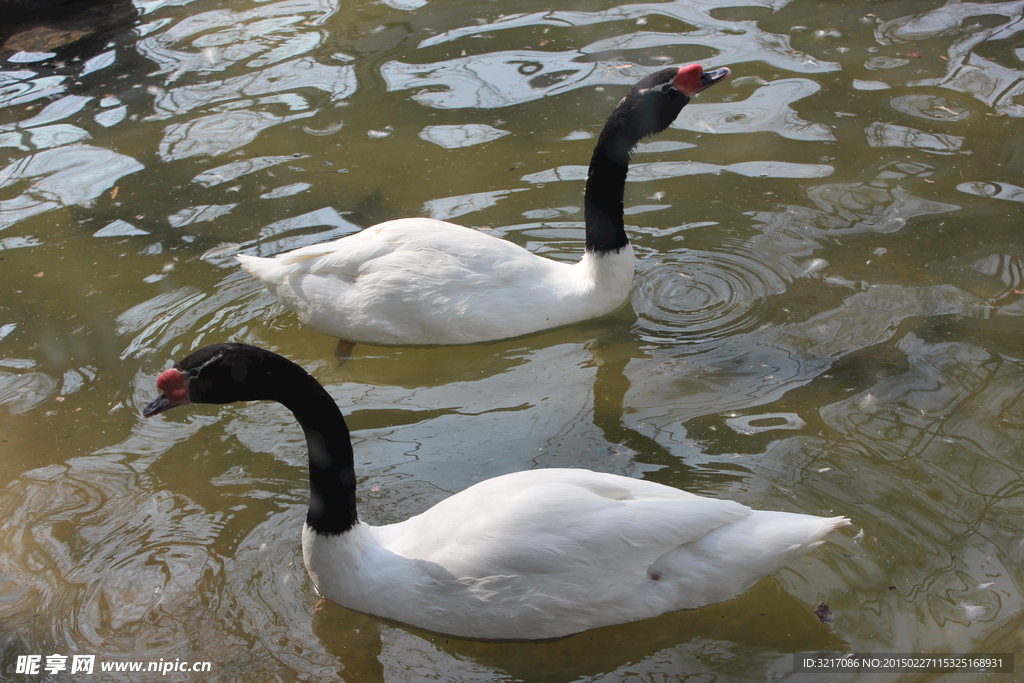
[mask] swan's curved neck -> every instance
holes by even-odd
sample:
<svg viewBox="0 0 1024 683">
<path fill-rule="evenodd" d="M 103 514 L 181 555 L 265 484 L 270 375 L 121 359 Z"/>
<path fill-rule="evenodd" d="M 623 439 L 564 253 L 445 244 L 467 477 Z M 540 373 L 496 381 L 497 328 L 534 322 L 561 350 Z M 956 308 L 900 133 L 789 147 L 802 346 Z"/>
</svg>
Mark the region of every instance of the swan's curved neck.
<svg viewBox="0 0 1024 683">
<path fill-rule="evenodd" d="M 691 99 L 684 94 L 678 94 L 673 103 L 645 99 L 641 81 L 615 108 L 598 138 L 589 167 L 584 198 L 586 233 L 586 250 L 600 255 L 622 250 L 628 243 L 623 216 L 623 195 L 632 151 L 642 138 L 660 132 L 669 126 L 679 112 Z"/>
<path fill-rule="evenodd" d="M 623 197 L 631 152 L 643 136 L 637 125 L 638 103 L 632 91 L 617 106 L 603 128 L 596 144 L 588 170 L 584 199 L 586 234 L 586 250 L 600 255 L 620 250 L 628 244 L 623 215 Z"/>
<path fill-rule="evenodd" d="M 358 521 L 356 502 L 356 482 L 353 452 L 349 432 L 343 416 L 330 394 L 311 376 L 296 364 L 289 380 L 278 383 L 282 388 L 273 398 L 293 412 L 306 436 L 309 460 L 310 500 L 306 524 L 315 532 L 328 535 L 340 534 L 352 528 Z"/>
<path fill-rule="evenodd" d="M 624 155 L 615 154 L 600 145 L 595 149 L 589 168 L 584 198 L 584 206 L 586 233 L 586 251 L 600 255 L 618 251 L 628 244 L 628 238 L 625 231 L 623 197 L 629 161 L 629 146 Z"/>
</svg>

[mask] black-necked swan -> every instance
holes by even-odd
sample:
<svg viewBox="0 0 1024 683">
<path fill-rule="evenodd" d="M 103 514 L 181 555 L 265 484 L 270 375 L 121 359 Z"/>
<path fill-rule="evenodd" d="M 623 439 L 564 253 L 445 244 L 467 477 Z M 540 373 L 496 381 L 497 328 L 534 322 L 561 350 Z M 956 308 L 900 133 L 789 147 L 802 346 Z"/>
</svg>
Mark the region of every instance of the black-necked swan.
<svg viewBox="0 0 1024 683">
<path fill-rule="evenodd" d="M 313 329 L 346 341 L 391 345 L 465 344 L 509 338 L 603 316 L 616 310 L 627 301 L 634 272 L 634 256 L 623 225 L 623 195 L 631 151 L 642 138 L 665 130 L 694 95 L 731 75 L 728 67 L 705 72 L 699 64 L 663 69 L 643 79 L 618 103 L 600 134 L 591 159 L 584 195 L 586 251 L 578 263 L 560 262 L 538 256 L 517 245 L 481 232 L 434 219 L 414 218 L 384 222 L 335 241 L 304 247 L 271 258 L 237 255 L 242 268 L 263 284 L 271 294 Z"/>
<path fill-rule="evenodd" d="M 328 392 L 298 365 L 271 351 L 231 342 L 199 349 L 161 374 L 156 382 L 162 394 L 142 411 L 148 417 L 187 403 L 221 404 L 249 400 L 274 400 L 291 409 L 305 433 L 309 460 L 310 504 L 301 537 L 305 567 L 321 595 L 346 607 L 440 633 L 475 639 L 545 639 L 732 599 L 767 574 L 822 543 L 825 534 L 850 522 L 845 518 L 753 510 L 736 502 L 702 497 L 657 483 L 580 469 L 539 469 L 506 474 L 477 484 L 402 522 L 374 528 L 358 519 L 352 444 L 343 416 Z"/>
</svg>

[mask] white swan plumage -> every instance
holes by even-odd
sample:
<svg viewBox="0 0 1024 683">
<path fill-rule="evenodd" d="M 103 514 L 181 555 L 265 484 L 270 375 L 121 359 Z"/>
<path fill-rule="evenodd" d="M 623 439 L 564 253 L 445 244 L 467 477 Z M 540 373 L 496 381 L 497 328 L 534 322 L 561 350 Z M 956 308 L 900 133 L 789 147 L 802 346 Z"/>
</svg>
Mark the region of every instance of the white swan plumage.
<svg viewBox="0 0 1024 683">
<path fill-rule="evenodd" d="M 301 536 L 305 566 L 320 594 L 345 607 L 436 632 L 477 639 L 545 639 L 731 599 L 773 571 L 821 544 L 829 532 L 850 522 L 845 518 L 753 510 L 736 502 L 703 497 L 649 481 L 579 469 L 544 469 L 516 472 L 481 482 L 400 523 L 374 527 L 357 519 L 352 447 L 343 417 L 327 391 L 299 366 L 272 352 L 243 344 L 217 344 L 194 352 L 158 377 L 162 394 L 142 411 L 148 417 L 187 403 L 225 403 L 244 400 L 276 400 L 292 410 L 306 434 L 310 469 L 310 507 Z"/>
<path fill-rule="evenodd" d="M 666 129 L 695 94 L 730 76 L 729 68 L 704 71 L 699 64 L 663 69 L 641 80 L 614 109 L 599 137 L 590 164 L 584 199 L 586 250 L 580 262 L 554 262 L 507 241 L 450 223 L 424 218 L 400 219 L 383 223 L 328 243 L 309 246 L 269 258 L 238 254 L 239 264 L 311 328 L 346 341 L 381 344 L 463 344 L 509 338 L 606 315 L 621 307 L 627 300 L 634 272 L 634 257 L 623 223 L 623 194 L 630 152 L 641 139 Z"/>
<path fill-rule="evenodd" d="M 540 257 L 513 243 L 461 226 L 426 218 L 387 221 L 334 242 L 304 247 L 270 259 L 238 255 L 243 267 L 267 287 L 276 298 L 313 329 L 346 341 L 383 344 L 464 344 L 523 335 L 547 327 L 600 317 L 620 307 L 633 279 L 633 252 L 630 244 L 605 257 L 587 253 L 575 265 Z"/>
</svg>

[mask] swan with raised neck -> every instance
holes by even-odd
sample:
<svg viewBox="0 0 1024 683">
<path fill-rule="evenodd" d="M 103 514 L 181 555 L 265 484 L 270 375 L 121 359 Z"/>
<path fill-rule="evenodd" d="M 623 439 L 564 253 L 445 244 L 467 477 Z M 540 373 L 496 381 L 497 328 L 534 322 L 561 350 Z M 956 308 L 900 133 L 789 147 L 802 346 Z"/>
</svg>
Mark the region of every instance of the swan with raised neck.
<svg viewBox="0 0 1024 683">
<path fill-rule="evenodd" d="M 698 64 L 659 70 L 637 83 L 614 108 L 598 138 L 590 162 L 584 194 L 585 252 L 574 264 L 537 256 L 520 246 L 479 231 L 424 217 L 388 221 L 331 242 L 307 246 L 269 258 L 238 254 L 240 265 L 307 326 L 345 341 L 392 345 L 415 344 L 463 344 L 509 338 L 607 315 L 622 306 L 628 298 L 634 273 L 634 256 L 623 223 L 623 196 L 631 152 L 641 139 L 665 130 L 696 94 L 731 75 L 727 67 L 706 71 Z"/>
</svg>

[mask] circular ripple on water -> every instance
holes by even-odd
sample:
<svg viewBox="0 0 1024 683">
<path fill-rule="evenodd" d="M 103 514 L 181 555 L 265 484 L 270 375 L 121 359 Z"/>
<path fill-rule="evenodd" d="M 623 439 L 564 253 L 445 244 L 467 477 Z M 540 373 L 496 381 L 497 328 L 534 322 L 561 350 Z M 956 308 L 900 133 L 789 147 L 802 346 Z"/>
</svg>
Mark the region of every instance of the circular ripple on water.
<svg viewBox="0 0 1024 683">
<path fill-rule="evenodd" d="M 632 303 L 649 340 L 689 343 L 703 343 L 742 333 L 758 326 L 762 322 L 761 311 L 767 297 L 785 291 L 788 279 L 760 262 L 742 254 L 693 251 L 681 255 L 671 261 L 663 261 L 639 273 L 632 297 Z"/>
</svg>

